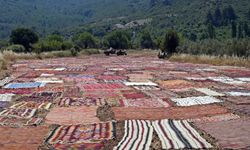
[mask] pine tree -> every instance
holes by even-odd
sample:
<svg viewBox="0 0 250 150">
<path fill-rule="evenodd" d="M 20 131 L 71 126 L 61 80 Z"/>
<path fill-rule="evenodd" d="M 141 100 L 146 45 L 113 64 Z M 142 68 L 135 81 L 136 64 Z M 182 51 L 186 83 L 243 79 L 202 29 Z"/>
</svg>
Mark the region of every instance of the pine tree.
<svg viewBox="0 0 250 150">
<path fill-rule="evenodd" d="M 219 7 L 217 7 L 214 14 L 214 26 L 218 27 L 222 25 L 222 16 L 221 11 Z"/>
<path fill-rule="evenodd" d="M 214 26 L 210 23 L 208 25 L 208 35 L 210 39 L 214 39 L 216 37 L 215 32 Z"/>
<path fill-rule="evenodd" d="M 245 22 L 243 27 L 244 33 L 245 36 L 248 37 L 250 36 L 250 34 L 249 27 L 247 22 Z"/>
<path fill-rule="evenodd" d="M 238 26 L 238 38 L 243 38 L 243 32 L 242 23 L 239 23 Z"/>
<path fill-rule="evenodd" d="M 210 10 L 207 14 L 206 21 L 207 25 L 208 23 L 212 23 L 213 25 L 213 16 Z"/>
<path fill-rule="evenodd" d="M 232 38 L 236 38 L 237 34 L 237 25 L 233 20 L 232 25 Z"/>
</svg>

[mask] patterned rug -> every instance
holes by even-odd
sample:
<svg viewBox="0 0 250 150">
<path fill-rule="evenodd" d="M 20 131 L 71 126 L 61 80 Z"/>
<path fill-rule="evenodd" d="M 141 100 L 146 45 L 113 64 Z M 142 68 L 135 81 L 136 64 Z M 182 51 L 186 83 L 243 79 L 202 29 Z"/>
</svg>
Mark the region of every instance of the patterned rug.
<svg viewBox="0 0 250 150">
<path fill-rule="evenodd" d="M 33 118 L 27 119 L 23 118 L 9 117 L 0 117 L 0 125 L 5 126 L 13 126 L 17 127 L 28 126 L 36 126 L 40 124 L 41 123 L 43 119 L 41 118 Z"/>
<path fill-rule="evenodd" d="M 221 149 L 249 149 L 250 145 L 250 137 L 249 139 L 250 131 L 250 127 L 249 129 L 250 123 L 250 119 L 248 118 L 241 118 L 243 119 L 239 119 L 227 121 L 214 122 L 202 123 L 199 122 L 195 123 L 195 126 L 204 131 L 213 137 L 217 140 L 217 145 L 219 145 Z"/>
<path fill-rule="evenodd" d="M 106 101 L 105 100 L 100 98 L 101 99 L 91 98 L 61 98 L 58 103 L 58 106 L 62 107 L 75 106 L 100 106 L 105 105 Z"/>
<path fill-rule="evenodd" d="M 86 150 L 84 149 L 89 150 L 98 150 L 102 149 L 104 145 L 101 143 L 89 143 L 73 144 L 63 144 L 57 143 L 59 144 L 54 144 L 53 147 L 55 150 Z"/>
<path fill-rule="evenodd" d="M 125 123 L 125 132 L 124 136 L 117 146 L 113 149 L 116 150 L 127 150 L 131 149 L 138 150 L 136 149 L 145 150 L 149 150 L 151 144 L 153 132 L 153 128 L 150 121 L 138 120 L 126 120 Z"/>
<path fill-rule="evenodd" d="M 10 83 L 5 86 L 4 87 L 4 88 L 11 89 L 15 89 L 30 88 L 36 88 L 45 86 L 45 84 L 44 83 L 36 82 L 27 82 L 25 83 Z"/>
<path fill-rule="evenodd" d="M 201 122 L 199 123 L 212 122 L 226 121 L 230 120 L 239 119 L 240 117 L 240 116 L 230 113 L 225 113 L 227 114 L 222 114 L 213 116 L 205 117 L 190 119 L 187 120 L 190 122 Z"/>
<path fill-rule="evenodd" d="M 160 121 L 155 121 L 153 122 L 153 126 L 159 137 L 161 141 L 163 150 L 164 149 L 186 149 L 184 148 L 191 149 L 203 149 L 212 148 L 212 145 L 199 135 L 199 134 L 187 121 L 167 120 L 158 120 Z"/>
<path fill-rule="evenodd" d="M 76 107 L 53 107 L 47 115 L 45 121 L 45 123 L 49 124 L 68 125 L 86 124 L 97 123 L 101 121 L 95 116 L 97 116 L 96 111 L 97 113 L 97 107 L 93 106 L 89 107 L 85 106 L 80 106 Z"/>
<path fill-rule="evenodd" d="M 166 102 L 160 99 L 145 98 L 141 98 L 139 99 L 128 99 L 122 100 L 122 105 L 126 107 L 138 107 L 145 108 L 160 107 L 169 107 L 170 105 Z"/>
<path fill-rule="evenodd" d="M 52 131 L 46 140 L 46 142 L 51 143 L 49 144 L 54 144 L 58 143 L 62 144 L 73 143 L 99 143 L 104 140 L 109 140 L 115 137 L 115 122 L 107 122 L 103 123 L 98 123 L 86 125 L 82 125 L 64 126 L 59 126 Z"/>
<path fill-rule="evenodd" d="M 27 108 L 34 109 L 44 109 L 49 110 L 52 104 L 53 103 L 47 102 L 42 103 L 30 102 L 20 102 L 18 103 L 17 103 L 11 106 L 10 108 L 15 109 L 23 109 Z"/>
<path fill-rule="evenodd" d="M 10 102 L 11 101 L 13 96 L 15 95 L 13 94 L 0 94 L 0 101 L 3 102 Z"/>
<path fill-rule="evenodd" d="M 176 103 L 177 106 L 185 106 L 200 105 L 215 103 L 219 103 L 222 102 L 222 101 L 216 98 L 209 96 L 201 96 L 199 97 L 195 97 L 179 98 L 172 98 L 171 100 Z"/>
<path fill-rule="evenodd" d="M 0 111 L 0 116 L 14 117 L 25 118 L 30 118 L 34 116 L 37 111 L 37 109 L 7 109 L 3 110 L 1 113 Z"/>
</svg>

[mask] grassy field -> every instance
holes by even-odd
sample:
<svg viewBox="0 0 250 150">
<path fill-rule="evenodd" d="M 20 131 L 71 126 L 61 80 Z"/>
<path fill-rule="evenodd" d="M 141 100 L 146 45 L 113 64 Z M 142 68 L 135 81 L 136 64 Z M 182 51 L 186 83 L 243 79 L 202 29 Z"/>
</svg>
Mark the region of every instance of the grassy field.
<svg viewBox="0 0 250 150">
<path fill-rule="evenodd" d="M 200 55 L 196 55 L 180 54 L 176 54 L 172 56 L 171 55 L 170 61 L 180 62 L 187 63 L 204 64 L 209 64 L 219 66 L 225 66 L 223 65 L 230 66 L 235 66 L 246 67 L 250 67 L 250 60 L 249 58 L 233 57 L 226 56 L 220 57 L 216 56 Z"/>
</svg>

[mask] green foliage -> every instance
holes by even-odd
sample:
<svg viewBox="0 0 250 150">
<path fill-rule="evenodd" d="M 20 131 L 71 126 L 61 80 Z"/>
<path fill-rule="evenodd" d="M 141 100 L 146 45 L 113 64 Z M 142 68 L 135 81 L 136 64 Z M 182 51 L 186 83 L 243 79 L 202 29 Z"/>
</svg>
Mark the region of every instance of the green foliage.
<svg viewBox="0 0 250 150">
<path fill-rule="evenodd" d="M 76 36 L 76 37 L 73 38 L 73 42 L 78 46 L 81 48 L 87 49 L 88 48 L 96 48 L 97 46 L 97 39 L 91 34 L 87 32 L 85 32 L 81 34 Z"/>
<path fill-rule="evenodd" d="M 19 44 L 24 46 L 26 50 L 30 52 L 31 44 L 33 44 L 37 42 L 38 40 L 39 39 L 37 34 L 31 30 L 29 29 L 22 28 L 18 28 L 18 29 L 13 30 L 10 37 L 10 42 L 14 44 Z"/>
<path fill-rule="evenodd" d="M 216 37 L 215 28 L 214 27 L 210 22 L 207 26 L 207 31 L 208 29 L 207 33 L 208 31 L 208 35 L 210 39 L 214 39 Z"/>
<path fill-rule="evenodd" d="M 236 38 L 237 34 L 237 26 L 235 22 L 233 20 L 232 25 L 232 38 Z"/>
<path fill-rule="evenodd" d="M 105 38 L 104 46 L 105 45 L 107 47 L 111 47 L 115 49 L 126 49 L 130 48 L 130 39 L 131 41 L 129 33 L 125 31 L 121 31 L 117 30 L 117 31 L 112 32 L 108 34 Z"/>
<path fill-rule="evenodd" d="M 176 49 L 179 45 L 180 40 L 179 36 L 177 32 L 173 30 L 171 30 L 167 31 L 167 32 L 164 39 L 162 47 L 162 51 L 169 52 L 167 53 L 172 54 L 176 52 L 177 52 Z"/>
<path fill-rule="evenodd" d="M 204 54 L 206 55 L 223 56 L 225 55 L 232 56 L 249 57 L 250 55 L 250 39 L 248 38 L 243 38 L 241 39 L 235 39 L 220 41 L 215 39 L 203 40 L 198 42 L 194 42 L 188 41 L 186 42 L 182 45 L 178 47 L 178 51 L 181 53 L 191 54 L 196 55 L 200 55 Z"/>
<path fill-rule="evenodd" d="M 153 41 L 149 32 L 150 31 L 143 31 L 141 35 L 141 39 L 140 44 L 142 48 L 151 49 L 152 49 L 156 46 L 155 45 Z"/>
<path fill-rule="evenodd" d="M 0 50 L 3 49 L 8 46 L 8 42 L 3 40 L 0 40 Z"/>
<path fill-rule="evenodd" d="M 22 45 L 14 44 L 16 45 L 11 45 L 7 47 L 6 46 L 6 50 L 8 50 L 19 53 L 21 52 L 25 52 L 25 47 Z"/>
<path fill-rule="evenodd" d="M 49 35 L 49 36 L 42 40 L 41 40 L 37 43 L 33 45 L 33 49 L 34 48 L 36 53 L 46 52 L 50 51 L 67 50 L 71 49 L 73 46 L 72 42 L 68 41 L 64 41 L 63 37 L 59 35 Z"/>
</svg>

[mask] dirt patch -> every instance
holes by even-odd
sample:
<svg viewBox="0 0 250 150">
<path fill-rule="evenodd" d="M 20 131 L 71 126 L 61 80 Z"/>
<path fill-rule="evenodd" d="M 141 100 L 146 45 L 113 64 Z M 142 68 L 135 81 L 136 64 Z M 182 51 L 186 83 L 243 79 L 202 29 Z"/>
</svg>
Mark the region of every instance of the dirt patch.
<svg viewBox="0 0 250 150">
<path fill-rule="evenodd" d="M 150 150 L 161 150 L 162 149 L 162 145 L 160 139 L 155 130 L 153 131 L 152 142 L 150 146 Z"/>
<path fill-rule="evenodd" d="M 116 137 L 114 139 L 106 141 L 104 141 L 104 145 L 103 150 L 110 150 L 114 148 L 114 147 L 118 145 L 118 144 L 122 139 L 124 135 L 125 132 L 124 129 L 125 122 L 123 121 L 118 121 L 116 124 Z"/>
<path fill-rule="evenodd" d="M 112 112 L 112 107 L 107 104 L 106 105 L 98 107 L 97 112 L 97 116 L 100 120 L 101 121 L 111 121 L 115 119 L 115 115 L 113 111 Z"/>
</svg>

